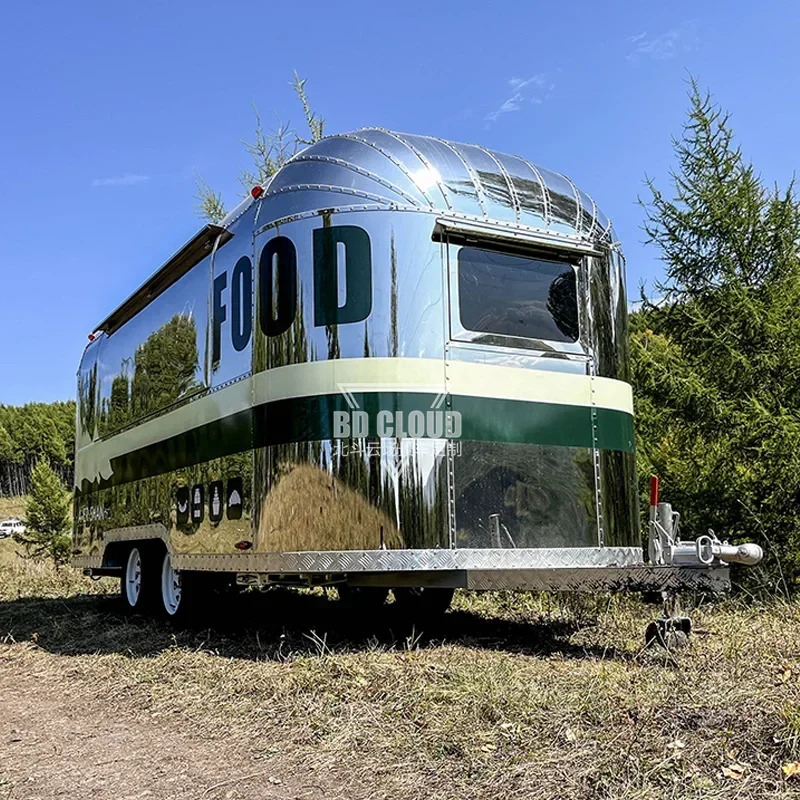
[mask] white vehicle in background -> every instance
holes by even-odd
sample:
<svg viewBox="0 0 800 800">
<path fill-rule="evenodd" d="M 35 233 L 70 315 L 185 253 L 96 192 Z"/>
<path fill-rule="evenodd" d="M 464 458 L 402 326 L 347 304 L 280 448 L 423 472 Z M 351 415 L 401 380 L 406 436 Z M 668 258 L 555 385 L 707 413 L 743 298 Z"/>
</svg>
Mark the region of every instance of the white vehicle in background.
<svg viewBox="0 0 800 800">
<path fill-rule="evenodd" d="M 13 536 L 16 534 L 24 534 L 26 530 L 24 523 L 21 520 L 14 518 L 0 522 L 0 539 L 8 538 Z"/>
</svg>

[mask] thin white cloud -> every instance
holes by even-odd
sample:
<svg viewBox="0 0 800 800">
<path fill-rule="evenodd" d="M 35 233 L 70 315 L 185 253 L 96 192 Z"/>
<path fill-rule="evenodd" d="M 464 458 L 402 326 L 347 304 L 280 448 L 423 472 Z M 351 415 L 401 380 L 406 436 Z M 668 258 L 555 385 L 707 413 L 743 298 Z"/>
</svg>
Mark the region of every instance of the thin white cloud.
<svg viewBox="0 0 800 800">
<path fill-rule="evenodd" d="M 126 173 L 121 176 L 102 178 L 97 178 L 93 180 L 91 185 L 94 187 L 113 186 L 130 186 L 148 182 L 151 176 Z"/>
<path fill-rule="evenodd" d="M 543 72 L 528 78 L 513 77 L 507 82 L 511 93 L 506 100 L 496 109 L 485 116 L 486 122 L 494 122 L 502 115 L 520 110 L 526 101 L 539 104 L 550 98 L 554 85 Z"/>
<path fill-rule="evenodd" d="M 647 32 L 628 37 L 627 41 L 634 46 L 626 56 L 627 60 L 633 62 L 644 60 L 653 60 L 660 61 L 672 59 L 679 54 L 689 52 L 697 48 L 697 36 L 693 25 L 689 23 L 684 23 L 678 27 L 671 29 L 660 35 L 648 37 Z"/>
</svg>

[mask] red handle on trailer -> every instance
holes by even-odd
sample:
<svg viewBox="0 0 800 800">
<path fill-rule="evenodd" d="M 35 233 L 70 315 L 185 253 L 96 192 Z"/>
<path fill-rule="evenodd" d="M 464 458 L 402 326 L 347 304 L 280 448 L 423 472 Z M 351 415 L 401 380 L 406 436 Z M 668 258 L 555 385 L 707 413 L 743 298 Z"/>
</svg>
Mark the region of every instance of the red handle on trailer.
<svg viewBox="0 0 800 800">
<path fill-rule="evenodd" d="M 656 475 L 652 475 L 650 479 L 650 506 L 658 506 L 659 489 L 659 480 Z"/>
</svg>

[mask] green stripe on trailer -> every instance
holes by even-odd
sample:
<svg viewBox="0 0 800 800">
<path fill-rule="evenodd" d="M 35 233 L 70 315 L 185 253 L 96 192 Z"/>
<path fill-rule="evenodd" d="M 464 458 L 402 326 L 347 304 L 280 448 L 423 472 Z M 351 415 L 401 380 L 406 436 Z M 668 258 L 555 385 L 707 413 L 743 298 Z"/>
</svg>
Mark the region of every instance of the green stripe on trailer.
<svg viewBox="0 0 800 800">
<path fill-rule="evenodd" d="M 286 399 L 263 404 L 202 425 L 111 459 L 112 476 L 99 482 L 101 486 L 117 485 L 170 472 L 258 447 L 335 438 L 334 413 L 353 411 L 344 394 L 336 394 Z M 457 395 L 449 397 L 449 408 L 461 414 L 461 441 L 470 440 L 593 448 L 592 407 Z M 438 396 L 431 393 L 392 392 L 349 393 L 357 411 L 365 411 L 369 419 L 369 437 L 376 437 L 375 421 L 379 412 L 401 413 L 406 421 L 411 411 L 430 412 Z M 632 452 L 634 443 L 633 417 L 626 412 L 598 407 L 595 411 L 597 428 L 597 444 L 600 449 Z"/>
<path fill-rule="evenodd" d="M 623 381 L 581 374 L 454 361 L 447 364 L 431 358 L 388 357 L 340 359 L 287 365 L 244 376 L 228 385 L 193 398 L 189 402 L 82 446 L 77 453 L 75 467 L 76 486 L 113 478 L 112 463 L 127 454 L 173 438 L 176 433 L 210 426 L 211 445 L 198 441 L 192 447 L 225 447 L 213 443 L 218 431 L 228 436 L 230 424 L 221 424 L 224 419 L 243 413 L 248 421 L 253 419 L 253 408 L 282 401 L 311 402 L 310 398 L 336 394 L 394 392 L 412 394 L 447 394 L 452 397 L 477 398 L 481 401 L 504 400 L 535 404 L 543 409 L 550 405 L 595 409 L 600 419 L 607 410 L 633 415 L 632 387 Z M 601 441 L 610 440 L 609 448 L 626 446 L 613 443 L 621 437 L 598 432 Z M 584 424 L 583 435 L 588 435 Z"/>
</svg>

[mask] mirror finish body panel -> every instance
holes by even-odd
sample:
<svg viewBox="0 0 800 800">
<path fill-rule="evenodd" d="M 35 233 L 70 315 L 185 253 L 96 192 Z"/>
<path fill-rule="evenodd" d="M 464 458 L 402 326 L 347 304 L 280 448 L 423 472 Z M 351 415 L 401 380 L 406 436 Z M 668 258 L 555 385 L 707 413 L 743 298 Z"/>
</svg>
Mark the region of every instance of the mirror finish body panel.
<svg viewBox="0 0 800 800">
<path fill-rule="evenodd" d="M 304 150 L 274 176 L 261 200 L 239 207 L 223 225 L 231 237 L 118 330 L 87 348 L 79 375 L 76 549 L 87 555 L 102 552 L 105 532 L 161 525 L 178 553 L 288 552 L 401 549 L 633 547 L 638 544 L 632 425 L 625 401 L 597 402 L 613 381 L 628 381 L 624 266 L 608 222 L 591 199 L 564 177 L 521 159 L 470 145 L 370 129 L 331 137 Z M 563 343 L 466 332 L 460 324 L 456 264 L 460 244 L 435 235 L 439 216 L 483 222 L 502 240 L 520 234 L 553 249 L 559 241 L 588 253 L 577 257 L 578 340 Z M 336 437 L 331 423 L 336 412 L 404 413 L 460 413 L 464 430 L 456 442 L 435 434 L 419 440 L 403 434 Z M 369 280 L 348 281 L 348 272 L 369 257 Z M 277 307 L 290 280 L 294 306 Z M 241 487 L 240 505 L 229 505 L 232 483 Z M 567 395 L 551 396 L 555 385 L 568 386 Z M 336 293 L 320 306 L 319 291 Z M 529 383 L 542 396 L 526 395 Z"/>
</svg>

